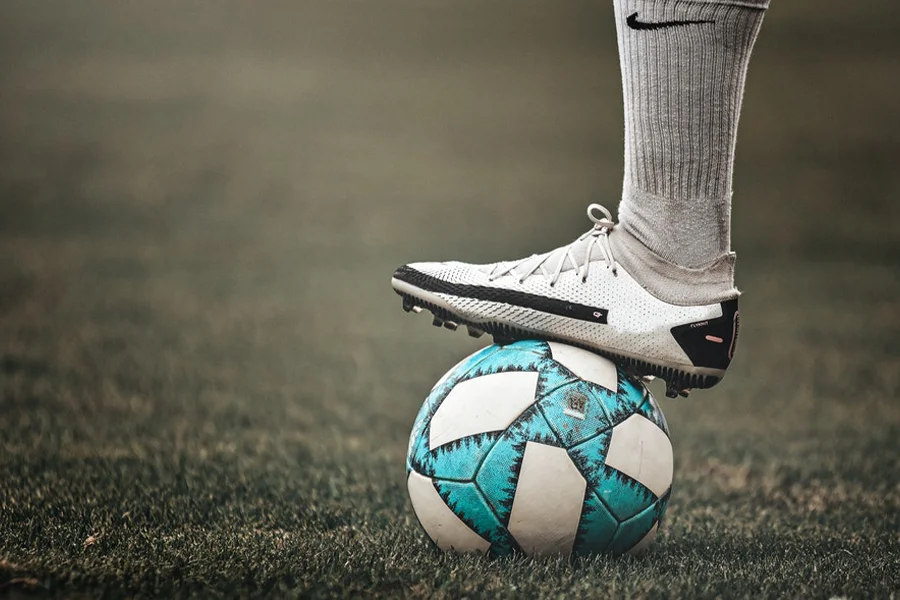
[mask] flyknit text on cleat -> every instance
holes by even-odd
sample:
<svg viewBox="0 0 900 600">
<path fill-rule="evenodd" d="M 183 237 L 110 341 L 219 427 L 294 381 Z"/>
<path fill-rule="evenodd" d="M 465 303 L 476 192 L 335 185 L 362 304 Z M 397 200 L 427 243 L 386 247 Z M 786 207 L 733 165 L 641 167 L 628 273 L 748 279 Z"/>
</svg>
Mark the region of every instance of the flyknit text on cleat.
<svg viewBox="0 0 900 600">
<path fill-rule="evenodd" d="M 587 207 L 593 228 L 568 245 L 547 253 L 513 261 L 479 265 L 456 262 L 425 262 L 406 265 L 396 270 L 392 279 L 393 289 L 403 297 L 403 306 L 431 310 L 436 327 L 446 323 L 467 326 L 468 330 L 490 333 L 498 343 L 534 338 L 573 344 L 609 357 L 637 376 L 655 376 L 665 380 L 672 395 L 694 388 L 709 388 L 723 377 L 731 360 L 737 336 L 738 297 L 706 305 L 677 305 L 657 298 L 638 283 L 640 273 L 633 275 L 615 260 L 609 237 L 617 233 L 609 211 L 596 203 Z"/>
</svg>

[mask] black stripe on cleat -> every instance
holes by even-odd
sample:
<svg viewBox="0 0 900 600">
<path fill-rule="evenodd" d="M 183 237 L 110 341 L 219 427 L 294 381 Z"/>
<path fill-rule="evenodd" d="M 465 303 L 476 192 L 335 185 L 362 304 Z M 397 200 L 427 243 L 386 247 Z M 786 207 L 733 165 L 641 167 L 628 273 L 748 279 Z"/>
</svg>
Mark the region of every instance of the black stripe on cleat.
<svg viewBox="0 0 900 600">
<path fill-rule="evenodd" d="M 402 266 L 395 271 L 394 278 L 426 291 L 522 307 L 560 316 L 604 325 L 608 324 L 608 308 L 594 307 L 516 290 L 474 285 L 452 283 L 420 272 L 408 266 Z"/>
</svg>

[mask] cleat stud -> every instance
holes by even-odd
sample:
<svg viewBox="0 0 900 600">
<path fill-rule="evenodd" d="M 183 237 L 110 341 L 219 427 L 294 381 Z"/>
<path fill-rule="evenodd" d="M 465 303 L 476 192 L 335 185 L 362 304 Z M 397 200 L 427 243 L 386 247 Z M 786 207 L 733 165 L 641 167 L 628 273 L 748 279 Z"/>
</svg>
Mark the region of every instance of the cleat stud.
<svg viewBox="0 0 900 600">
<path fill-rule="evenodd" d="M 682 388 L 680 384 L 670 382 L 667 383 L 666 396 L 670 398 L 684 397 L 688 397 L 688 396 L 692 388 Z"/>
<path fill-rule="evenodd" d="M 423 308 L 419 306 L 415 306 L 415 305 L 411 307 L 412 312 L 417 314 L 422 312 L 423 310 Z"/>
<path fill-rule="evenodd" d="M 436 316 L 433 319 L 432 325 L 436 327 L 440 327 L 443 326 L 444 321 Z"/>
<path fill-rule="evenodd" d="M 402 306 L 404 311 L 409 312 L 413 309 L 413 299 L 408 296 L 402 296 Z"/>
<path fill-rule="evenodd" d="M 453 331 L 455 331 L 458 327 L 458 323 L 449 320 L 444 322 L 443 326 L 447 329 Z"/>
<path fill-rule="evenodd" d="M 469 336 L 475 338 L 479 338 L 484 335 L 484 332 L 476 328 L 471 326 L 467 326 L 467 332 Z"/>
</svg>

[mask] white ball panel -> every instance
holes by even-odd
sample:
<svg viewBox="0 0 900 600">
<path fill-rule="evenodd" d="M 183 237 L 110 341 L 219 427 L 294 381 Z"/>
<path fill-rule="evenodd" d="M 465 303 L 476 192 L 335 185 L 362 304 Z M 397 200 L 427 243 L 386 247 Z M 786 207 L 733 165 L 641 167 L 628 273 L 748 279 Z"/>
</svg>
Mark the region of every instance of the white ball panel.
<svg viewBox="0 0 900 600">
<path fill-rule="evenodd" d="M 469 552 L 486 553 L 491 543 L 480 536 L 455 515 L 440 496 L 434 486 L 431 479 L 411 471 L 408 477 L 408 490 L 417 518 L 431 539 L 443 550 L 454 550 L 458 552 Z"/>
<path fill-rule="evenodd" d="M 508 529 L 524 552 L 529 555 L 570 554 L 576 537 L 581 515 L 586 486 L 586 481 L 572 462 L 565 449 L 529 441 L 526 445 L 510 516 Z"/>
<path fill-rule="evenodd" d="M 640 414 L 634 414 L 618 425 L 614 427 L 606 460 L 607 465 L 631 477 L 649 489 L 658 497 L 663 496 L 669 489 L 672 483 L 674 466 L 673 451 L 669 437 L 655 424 Z"/>
<path fill-rule="evenodd" d="M 429 439 L 429 446 L 432 450 L 441 445 L 469 436 L 481 433 L 504 430 L 527 408 L 534 403 L 538 377 L 538 372 L 508 372 L 481 376 L 459 383 L 453 388 L 434 414 L 431 420 Z"/>
<path fill-rule="evenodd" d="M 656 522 L 644 537 L 628 551 L 629 554 L 634 555 L 638 555 L 646 551 L 655 539 L 658 529 L 658 522 Z"/>
<path fill-rule="evenodd" d="M 617 369 L 614 362 L 583 349 L 555 342 L 549 342 L 552 358 L 567 368 L 580 378 L 595 383 L 616 393 L 618 386 Z"/>
</svg>

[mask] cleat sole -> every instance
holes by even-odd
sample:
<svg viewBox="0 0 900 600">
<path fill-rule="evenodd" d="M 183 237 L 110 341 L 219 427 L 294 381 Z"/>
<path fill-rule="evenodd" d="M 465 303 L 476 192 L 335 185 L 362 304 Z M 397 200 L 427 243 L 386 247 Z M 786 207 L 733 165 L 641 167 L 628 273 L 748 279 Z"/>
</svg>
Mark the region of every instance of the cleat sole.
<svg viewBox="0 0 900 600">
<path fill-rule="evenodd" d="M 450 322 L 454 326 L 446 328 L 455 330 L 459 325 L 465 325 L 471 336 L 477 338 L 486 333 L 491 335 L 495 343 L 502 346 L 521 340 L 536 339 L 559 342 L 581 348 L 610 359 L 633 377 L 642 378 L 652 377 L 664 380 L 667 384 L 666 396 L 674 398 L 679 396 L 686 397 L 692 389 L 706 389 L 715 386 L 721 379 L 721 375 L 694 373 L 669 366 L 651 363 L 635 358 L 597 348 L 571 340 L 548 336 L 518 328 L 499 321 L 479 322 L 472 322 L 449 310 L 445 307 L 395 288 L 395 292 L 403 297 L 409 297 L 415 312 L 426 309 L 434 315 L 433 326 L 446 327 L 445 322 Z"/>
</svg>

